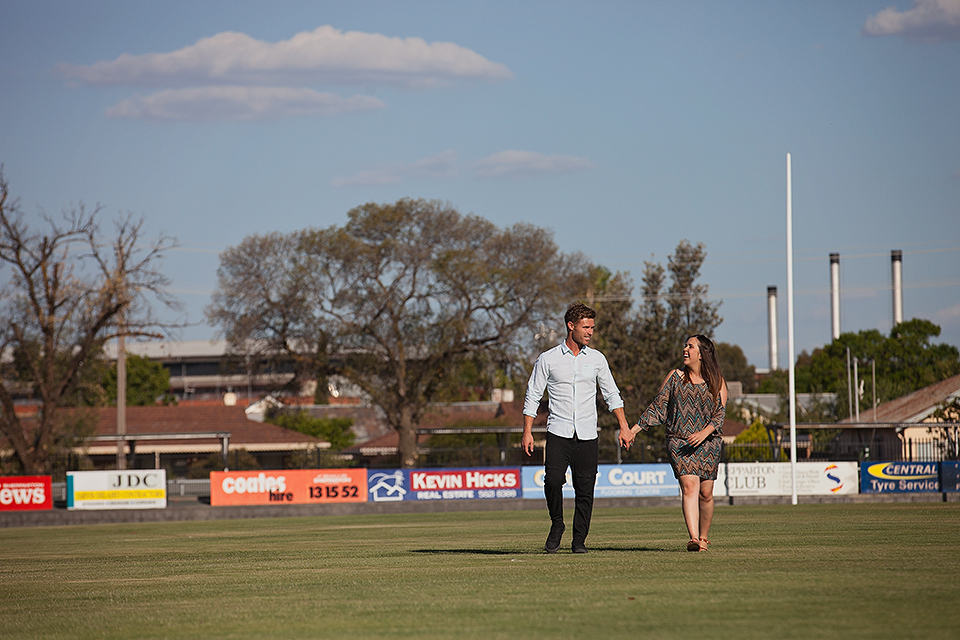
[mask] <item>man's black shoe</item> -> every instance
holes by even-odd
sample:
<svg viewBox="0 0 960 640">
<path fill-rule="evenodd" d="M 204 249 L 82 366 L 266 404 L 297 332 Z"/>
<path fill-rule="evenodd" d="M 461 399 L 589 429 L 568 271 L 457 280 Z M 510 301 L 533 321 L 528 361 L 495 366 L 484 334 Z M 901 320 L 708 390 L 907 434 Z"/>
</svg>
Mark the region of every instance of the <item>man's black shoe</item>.
<svg viewBox="0 0 960 640">
<path fill-rule="evenodd" d="M 545 550 L 549 553 L 553 554 L 557 552 L 560 546 L 561 539 L 565 529 L 565 527 L 562 523 L 558 525 L 552 525 L 551 529 L 545 544 Z"/>
<path fill-rule="evenodd" d="M 583 543 L 573 543 L 572 548 L 572 553 L 577 554 L 587 554 L 588 550 Z"/>
</svg>

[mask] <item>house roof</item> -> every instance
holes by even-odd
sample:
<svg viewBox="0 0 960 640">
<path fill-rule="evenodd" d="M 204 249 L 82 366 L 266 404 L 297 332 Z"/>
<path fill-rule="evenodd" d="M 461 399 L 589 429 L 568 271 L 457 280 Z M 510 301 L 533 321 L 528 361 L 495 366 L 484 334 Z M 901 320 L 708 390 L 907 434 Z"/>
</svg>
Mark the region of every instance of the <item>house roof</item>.
<svg viewBox="0 0 960 640">
<path fill-rule="evenodd" d="M 243 407 L 221 406 L 139 406 L 126 408 L 126 431 L 127 435 L 228 432 L 230 450 L 243 449 L 253 452 L 302 450 L 313 447 L 328 448 L 329 442 L 271 424 L 254 421 L 247 418 Z M 137 440 L 136 449 L 138 453 L 175 453 L 220 452 L 221 442 L 214 438 L 180 440 Z M 117 434 L 117 411 L 114 407 L 83 409 L 62 409 L 63 414 L 92 414 L 96 423 L 94 435 L 107 436 Z M 117 451 L 114 442 L 92 442 L 87 449 L 89 454 L 96 455 Z"/>
<path fill-rule="evenodd" d="M 960 374 L 893 400 L 877 405 L 875 420 L 871 408 L 865 410 L 861 408 L 861 420 L 868 418 L 871 422 L 884 423 L 917 423 L 924 422 L 936 409 L 938 405 L 960 397 Z M 853 422 L 852 418 L 846 418 L 840 422 Z"/>
<path fill-rule="evenodd" d="M 726 442 L 731 442 L 742 432 L 749 428 L 749 426 L 743 422 L 732 420 L 724 420 L 722 431 L 722 439 Z"/>
<path fill-rule="evenodd" d="M 418 426 L 419 433 L 417 437 L 418 444 L 424 444 L 430 437 L 429 430 L 447 428 L 468 422 L 473 426 L 489 425 L 495 427 L 521 427 L 523 422 L 522 412 L 523 400 L 516 400 L 510 403 L 489 401 L 452 403 L 431 405 L 424 414 Z M 399 445 L 399 434 L 393 429 L 374 438 L 358 443 L 344 451 L 366 455 L 390 455 L 396 453 Z M 534 424 L 544 424 L 546 414 L 538 416 Z"/>
</svg>

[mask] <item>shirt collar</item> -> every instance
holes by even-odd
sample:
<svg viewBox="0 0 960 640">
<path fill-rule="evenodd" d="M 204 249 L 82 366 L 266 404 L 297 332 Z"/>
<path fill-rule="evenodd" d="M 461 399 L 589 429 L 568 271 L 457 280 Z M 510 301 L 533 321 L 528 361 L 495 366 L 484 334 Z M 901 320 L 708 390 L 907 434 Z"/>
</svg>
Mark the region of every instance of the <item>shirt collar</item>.
<svg viewBox="0 0 960 640">
<path fill-rule="evenodd" d="M 560 343 L 561 350 L 563 354 L 573 354 L 572 349 L 570 349 L 565 340 Z M 584 353 L 589 350 L 589 346 L 585 346 L 581 348 L 579 353 Z"/>
</svg>

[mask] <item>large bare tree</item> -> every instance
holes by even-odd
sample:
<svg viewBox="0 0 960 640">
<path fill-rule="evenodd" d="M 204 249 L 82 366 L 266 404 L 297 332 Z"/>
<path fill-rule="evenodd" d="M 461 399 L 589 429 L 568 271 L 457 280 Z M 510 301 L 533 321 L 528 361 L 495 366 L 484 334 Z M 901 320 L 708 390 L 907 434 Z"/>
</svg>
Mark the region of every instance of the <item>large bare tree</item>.
<svg viewBox="0 0 960 640">
<path fill-rule="evenodd" d="M 582 256 L 561 254 L 548 230 L 523 223 L 503 229 L 480 217 L 461 214 L 448 205 L 433 201 L 404 199 L 392 204 L 367 204 L 349 211 L 346 225 L 282 235 L 253 236 L 222 253 L 218 287 L 206 314 L 237 352 L 253 353 L 258 360 L 280 355 L 294 361 L 305 376 L 323 369 L 346 376 L 368 394 L 399 434 L 400 464 L 409 467 L 417 465 L 416 428 L 442 379 L 465 355 L 481 350 L 505 350 L 529 337 L 541 321 L 556 324 L 564 306 L 583 292 L 577 288 L 588 266 Z"/>
<path fill-rule="evenodd" d="M 100 206 L 89 212 L 81 205 L 64 213 L 60 221 L 40 213 L 38 229 L 32 228 L 17 200 L 9 201 L 9 188 L 0 168 L 0 261 L 5 267 L 3 292 L 0 296 L 0 348 L 2 352 L 3 382 L 0 386 L 0 433 L 9 441 L 24 473 L 50 473 L 51 459 L 58 447 L 70 445 L 71 429 L 58 420 L 57 410 L 80 381 L 85 365 L 101 355 L 104 343 L 118 335 L 119 319 L 122 313 L 125 336 L 154 335 L 160 326 L 151 313 L 150 296 L 175 309 L 178 304 L 164 292 L 169 280 L 157 269 L 159 259 L 175 242 L 165 236 L 146 246 L 141 246 L 144 221 L 127 215 L 116 222 L 114 233 L 104 240 L 97 221 Z M 15 411 L 15 389 L 28 389 L 40 404 L 37 419 L 24 422 Z"/>
</svg>

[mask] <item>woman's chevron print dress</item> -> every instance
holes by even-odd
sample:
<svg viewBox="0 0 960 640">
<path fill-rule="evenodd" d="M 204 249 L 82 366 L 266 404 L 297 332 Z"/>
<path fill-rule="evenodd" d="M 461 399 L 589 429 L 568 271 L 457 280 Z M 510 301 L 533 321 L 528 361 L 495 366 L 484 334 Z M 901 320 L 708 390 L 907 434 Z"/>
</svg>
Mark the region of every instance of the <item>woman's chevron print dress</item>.
<svg viewBox="0 0 960 640">
<path fill-rule="evenodd" d="M 651 425 L 665 424 L 670 462 L 676 477 L 683 475 L 694 475 L 704 480 L 716 480 L 721 454 L 722 441 L 721 435 L 725 412 L 725 408 L 719 398 L 714 402 L 706 383 L 696 384 L 685 382 L 682 370 L 673 371 L 661 388 L 657 396 L 637 422 L 644 431 Z M 685 441 L 689 435 L 712 424 L 716 430 L 702 443 L 694 448 Z"/>
</svg>

